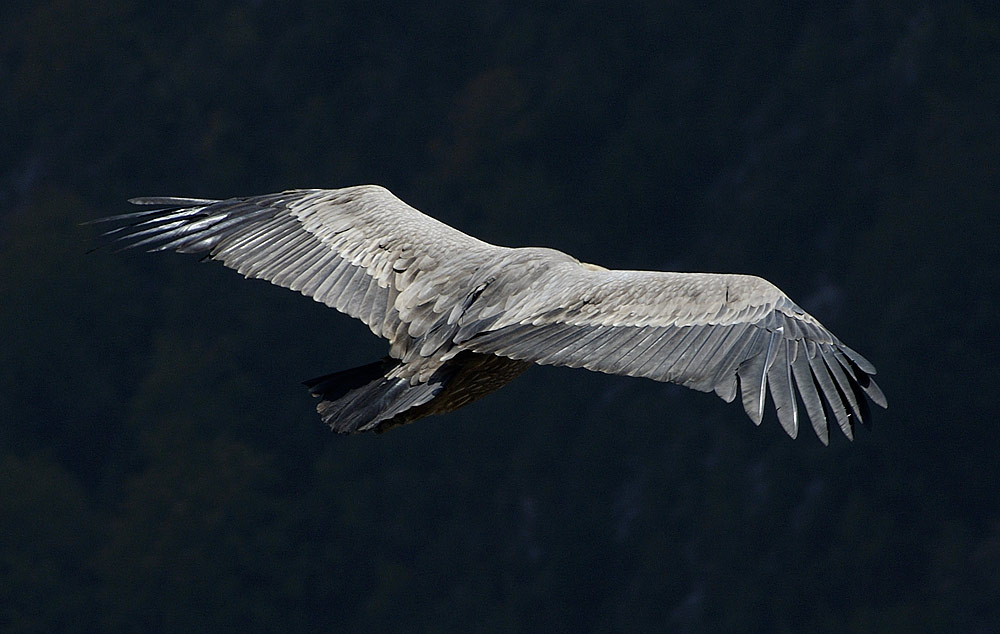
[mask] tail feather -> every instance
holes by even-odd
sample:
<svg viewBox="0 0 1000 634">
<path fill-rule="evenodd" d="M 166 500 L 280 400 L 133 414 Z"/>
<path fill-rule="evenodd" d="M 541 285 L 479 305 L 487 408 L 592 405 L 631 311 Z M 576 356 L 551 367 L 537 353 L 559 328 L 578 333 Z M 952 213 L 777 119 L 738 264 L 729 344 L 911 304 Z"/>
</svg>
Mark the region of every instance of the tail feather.
<svg viewBox="0 0 1000 634">
<path fill-rule="evenodd" d="M 432 400 L 444 388 L 444 380 L 411 385 L 409 378 L 388 376 L 400 361 L 387 357 L 381 361 L 315 378 L 304 382 L 312 394 L 321 398 L 316 410 L 331 428 L 340 433 L 354 433 L 374 430 L 379 432 L 381 423 L 392 420 L 404 412 Z"/>
<path fill-rule="evenodd" d="M 322 399 L 316 408 L 324 421 L 339 433 L 381 432 L 416 420 L 425 416 L 450 412 L 500 388 L 530 367 L 531 363 L 488 354 L 484 355 L 465 351 L 442 363 L 427 358 L 424 365 L 406 364 L 389 356 L 377 362 L 319 377 L 305 382 L 312 394 Z M 419 381 L 415 378 L 431 371 L 430 376 Z"/>
<path fill-rule="evenodd" d="M 382 377 L 399 363 L 387 357 L 380 361 L 314 378 L 303 382 L 306 387 L 310 388 L 310 393 L 328 400 L 336 400 L 343 396 L 350 391 L 361 387 L 375 379 Z"/>
</svg>

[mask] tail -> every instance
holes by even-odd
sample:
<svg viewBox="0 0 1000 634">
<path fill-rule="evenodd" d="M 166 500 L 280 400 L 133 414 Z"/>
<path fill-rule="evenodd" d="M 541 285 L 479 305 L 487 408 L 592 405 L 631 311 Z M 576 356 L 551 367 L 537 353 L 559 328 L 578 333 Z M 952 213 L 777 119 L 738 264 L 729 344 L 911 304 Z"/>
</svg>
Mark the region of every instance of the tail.
<svg viewBox="0 0 1000 634">
<path fill-rule="evenodd" d="M 312 394 L 322 399 L 316 408 L 322 419 L 336 431 L 342 433 L 354 433 L 368 431 L 382 432 L 393 427 L 414 421 L 425 416 L 450 412 L 501 388 L 533 364 L 488 354 L 481 354 L 464 351 L 439 365 L 400 367 L 403 363 L 390 357 L 374 363 L 316 378 L 305 382 Z M 417 382 L 413 378 L 430 369 L 434 370 L 425 381 Z M 431 358 L 424 363 L 435 363 Z"/>
<path fill-rule="evenodd" d="M 304 382 L 313 395 L 322 398 L 316 408 L 325 423 L 338 433 L 379 432 L 394 426 L 406 423 L 421 417 L 420 411 L 412 409 L 432 400 L 444 387 L 447 377 L 431 377 L 431 381 L 411 385 L 409 378 L 389 376 L 392 371 L 400 365 L 400 361 L 387 357 L 380 361 L 312 379 Z"/>
</svg>

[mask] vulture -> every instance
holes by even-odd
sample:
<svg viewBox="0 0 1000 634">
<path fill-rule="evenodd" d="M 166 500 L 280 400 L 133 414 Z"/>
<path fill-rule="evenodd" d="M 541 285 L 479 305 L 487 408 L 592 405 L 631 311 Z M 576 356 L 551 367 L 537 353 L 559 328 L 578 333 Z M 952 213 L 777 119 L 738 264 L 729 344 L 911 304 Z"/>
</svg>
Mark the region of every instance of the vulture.
<svg viewBox="0 0 1000 634">
<path fill-rule="evenodd" d="M 751 275 L 609 270 L 549 248 L 508 248 L 485 243 L 416 210 L 379 185 L 335 189 L 306 189 L 223 200 L 171 197 L 134 198 L 130 202 L 157 208 L 99 219 L 115 227 L 102 235 L 122 247 L 199 254 L 249 276 L 288 288 L 362 321 L 377 335 L 390 341 L 389 354 L 380 361 L 306 381 L 323 421 L 339 433 L 380 432 L 430 415 L 450 412 L 502 387 L 534 364 L 558 365 L 669 382 L 717 395 L 729 403 L 739 396 L 748 417 L 760 425 L 769 391 L 782 428 L 794 439 L 804 412 L 822 443 L 828 443 L 828 419 L 852 439 L 854 421 L 869 421 L 868 399 L 885 408 L 887 399 L 871 377 L 877 372 L 870 362 L 842 342 L 771 283 Z"/>
</svg>

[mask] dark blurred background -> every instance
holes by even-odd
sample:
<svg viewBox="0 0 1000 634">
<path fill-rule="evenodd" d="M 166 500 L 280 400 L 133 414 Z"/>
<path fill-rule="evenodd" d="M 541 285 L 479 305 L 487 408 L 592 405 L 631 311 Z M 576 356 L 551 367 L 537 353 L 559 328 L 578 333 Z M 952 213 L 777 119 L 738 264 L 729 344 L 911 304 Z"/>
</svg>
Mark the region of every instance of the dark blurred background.
<svg viewBox="0 0 1000 634">
<path fill-rule="evenodd" d="M 533 2 L 332 2 L 317 6 L 269 1 L 172 3 L 7 1 L 0 29 L 0 632 L 322 631 L 507 632 L 1000 632 L 1000 518 L 998 421 L 1000 240 L 1000 9 L 970 2 Z M 124 200 L 139 195 L 224 196 L 380 183 L 413 205 L 471 234 L 504 245 L 547 245 L 608 267 L 751 273 L 773 281 L 877 366 L 890 406 L 852 443 L 837 434 L 827 449 L 806 429 L 795 442 L 784 435 L 772 411 L 756 429 L 737 405 L 668 384 L 541 367 L 474 406 L 377 436 L 336 437 L 319 420 L 300 380 L 375 360 L 387 349 L 365 326 L 305 298 L 190 257 L 86 251 L 98 242 L 84 220 L 131 210 Z"/>
</svg>

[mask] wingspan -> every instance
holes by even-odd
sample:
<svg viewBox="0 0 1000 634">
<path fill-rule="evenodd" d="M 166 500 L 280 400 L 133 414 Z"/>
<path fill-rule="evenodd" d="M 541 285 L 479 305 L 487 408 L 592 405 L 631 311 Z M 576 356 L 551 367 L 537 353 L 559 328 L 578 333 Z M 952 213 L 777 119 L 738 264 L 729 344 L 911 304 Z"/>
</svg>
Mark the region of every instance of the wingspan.
<svg viewBox="0 0 1000 634">
<path fill-rule="evenodd" d="M 770 283 L 754 276 L 605 270 L 551 249 L 499 247 L 480 241 L 417 211 L 381 187 L 369 185 L 332 190 L 294 190 L 276 194 L 216 201 L 191 198 L 139 198 L 131 202 L 167 207 L 103 219 L 122 225 L 104 234 L 130 247 L 204 254 L 249 277 L 261 278 L 296 291 L 357 318 L 391 342 L 390 355 L 404 363 L 397 373 L 414 384 L 429 380 L 440 367 L 464 351 L 672 382 L 734 400 L 738 392 L 748 416 L 759 425 L 769 390 L 781 424 L 793 438 L 798 433 L 800 400 L 821 440 L 828 443 L 827 410 L 849 438 L 855 422 L 869 418 L 866 397 L 884 408 L 887 400 L 872 378 L 876 369 Z"/>
</svg>

